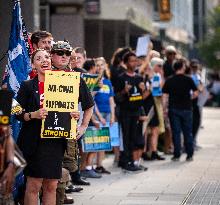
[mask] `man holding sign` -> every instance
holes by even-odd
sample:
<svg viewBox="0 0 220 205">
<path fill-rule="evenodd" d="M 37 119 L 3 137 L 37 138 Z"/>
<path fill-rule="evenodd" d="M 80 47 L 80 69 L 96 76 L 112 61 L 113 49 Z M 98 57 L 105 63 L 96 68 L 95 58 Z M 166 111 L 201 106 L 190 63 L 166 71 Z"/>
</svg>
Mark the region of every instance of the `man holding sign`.
<svg viewBox="0 0 220 205">
<path fill-rule="evenodd" d="M 67 73 L 71 74 L 76 72 L 68 72 L 72 70 L 69 67 L 72 48 L 68 42 L 62 41 L 58 41 L 53 45 L 51 53 L 52 55 L 52 59 L 53 69 L 59 71 L 68 71 Z M 79 97 L 78 101 L 81 102 L 82 110 L 84 111 L 81 125 L 77 128 L 77 139 L 79 139 L 84 133 L 85 132 L 92 114 L 93 110 L 93 106 L 94 104 L 93 99 L 83 79 L 81 78 L 80 77 L 79 93 Z M 74 175 L 78 168 L 77 158 L 78 158 L 77 148 L 77 144 L 76 140 L 69 140 L 67 144 L 67 151 L 64 156 L 64 162 L 63 166 L 70 172 L 71 178 L 73 178 L 72 176 Z M 61 185 L 62 184 L 58 184 L 59 189 L 57 191 L 57 197 L 58 197 L 57 201 L 60 201 L 62 204 L 65 187 L 59 185 Z M 76 179 L 87 185 L 90 183 L 80 178 L 80 174 L 78 179 Z"/>
</svg>

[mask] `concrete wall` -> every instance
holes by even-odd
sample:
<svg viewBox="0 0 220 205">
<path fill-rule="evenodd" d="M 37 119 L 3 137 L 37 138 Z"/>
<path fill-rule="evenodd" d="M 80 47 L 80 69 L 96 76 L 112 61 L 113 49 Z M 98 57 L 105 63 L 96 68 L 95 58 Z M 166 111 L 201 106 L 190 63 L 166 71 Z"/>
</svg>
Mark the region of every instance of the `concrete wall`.
<svg viewBox="0 0 220 205">
<path fill-rule="evenodd" d="M 170 29 L 174 29 L 177 33 L 179 32 L 180 33 L 179 36 L 181 36 L 181 33 L 185 33 L 186 38 L 188 38 L 188 43 L 192 43 L 193 41 L 194 32 L 193 25 L 193 0 L 187 0 L 181 1 L 177 0 L 174 0 L 170 1 L 171 5 L 171 9 L 172 17 L 170 21 L 166 22 L 161 22 L 157 23 L 157 26 L 160 28 L 165 30 Z M 179 39 L 181 43 L 181 41 L 181 37 L 179 37 L 180 39 Z M 172 40 L 172 35 L 171 38 Z M 187 37 L 189 36 L 190 38 Z"/>
<path fill-rule="evenodd" d="M 153 8 L 152 1 L 150 0 L 100 0 L 101 12 L 99 15 L 90 15 L 85 17 L 88 19 L 92 19 L 113 20 L 129 20 L 134 24 L 145 30 L 152 31 L 153 31 L 152 22 L 153 12 Z"/>
<path fill-rule="evenodd" d="M 10 31 L 11 19 L 11 15 L 12 5 L 11 1 L 7 1 L 9 3 L 6 3 L 6 1 L 1 1 L 0 2 L 0 17 L 1 21 L 0 26 L 0 59 L 7 50 L 8 48 L 8 42 Z M 7 58 L 4 59 L 4 60 L 0 62 L 0 82 L 1 84 L 2 75 L 5 68 L 5 65 L 7 61 Z"/>
<path fill-rule="evenodd" d="M 73 47 L 80 46 L 84 47 L 84 22 L 83 17 L 82 15 L 74 14 L 73 15 L 67 14 L 69 15 L 61 14 L 55 14 L 51 16 L 51 32 L 53 35 L 55 39 L 55 41 L 59 40 L 63 40 L 64 38 L 70 41 L 70 42 Z"/>
</svg>

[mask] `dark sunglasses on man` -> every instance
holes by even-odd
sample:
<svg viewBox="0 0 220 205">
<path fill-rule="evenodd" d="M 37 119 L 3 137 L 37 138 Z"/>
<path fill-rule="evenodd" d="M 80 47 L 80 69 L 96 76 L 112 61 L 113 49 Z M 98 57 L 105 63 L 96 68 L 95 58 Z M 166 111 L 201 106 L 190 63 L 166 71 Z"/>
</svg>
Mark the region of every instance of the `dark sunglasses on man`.
<svg viewBox="0 0 220 205">
<path fill-rule="evenodd" d="M 53 52 L 55 53 L 59 56 L 63 56 L 65 54 L 67 56 L 71 56 L 71 51 L 65 50 L 58 50 Z"/>
<path fill-rule="evenodd" d="M 176 55 L 176 53 L 174 52 L 169 52 L 166 54 L 171 55 Z"/>
</svg>

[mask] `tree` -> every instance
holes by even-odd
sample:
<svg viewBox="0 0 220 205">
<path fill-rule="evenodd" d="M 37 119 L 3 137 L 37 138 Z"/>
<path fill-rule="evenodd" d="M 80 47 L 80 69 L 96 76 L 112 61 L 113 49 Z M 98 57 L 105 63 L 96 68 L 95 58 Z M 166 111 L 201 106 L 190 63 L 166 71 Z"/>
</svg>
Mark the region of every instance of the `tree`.
<svg viewBox="0 0 220 205">
<path fill-rule="evenodd" d="M 204 60 L 204 61 L 207 65 L 209 67 L 216 70 L 220 70 L 220 6 L 217 6 L 212 12 L 211 11 L 207 20 L 208 27 L 208 31 L 204 41 L 199 43 L 198 48 L 199 46 L 199 51 Z"/>
</svg>

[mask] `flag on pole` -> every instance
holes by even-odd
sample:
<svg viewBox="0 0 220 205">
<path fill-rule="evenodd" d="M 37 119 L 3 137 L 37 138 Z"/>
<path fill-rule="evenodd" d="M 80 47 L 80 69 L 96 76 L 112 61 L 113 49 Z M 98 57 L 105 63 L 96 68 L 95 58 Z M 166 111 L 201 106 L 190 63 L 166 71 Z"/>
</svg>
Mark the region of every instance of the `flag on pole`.
<svg viewBox="0 0 220 205">
<path fill-rule="evenodd" d="M 7 83 L 7 85 L 8 89 L 13 91 L 14 95 L 14 98 L 16 98 L 18 90 L 19 90 L 21 82 L 28 79 L 30 71 L 31 71 L 30 55 L 28 46 L 27 41 L 27 33 L 21 13 L 20 1 L 19 0 L 15 0 L 13 9 L 12 14 L 12 18 L 11 31 L 9 40 L 8 57 L 8 63 L 6 67 L 5 78 L 3 82 L 3 84 Z M 16 141 L 19 131 L 20 127 L 19 122 L 14 118 L 16 117 L 12 115 L 11 121 L 13 133 L 13 137 Z"/>
<path fill-rule="evenodd" d="M 12 20 L 10 37 L 9 41 L 8 56 L 8 63 L 6 67 L 6 74 L 4 82 L 7 82 L 8 89 L 12 90 L 15 96 L 15 98 L 20 87 L 21 82 L 27 79 L 29 74 L 31 70 L 31 66 L 29 54 L 27 47 L 25 31 L 26 31 L 24 23 L 21 15 L 20 0 L 19 2 L 18 0 L 14 2 L 14 6 L 12 14 Z"/>
</svg>

